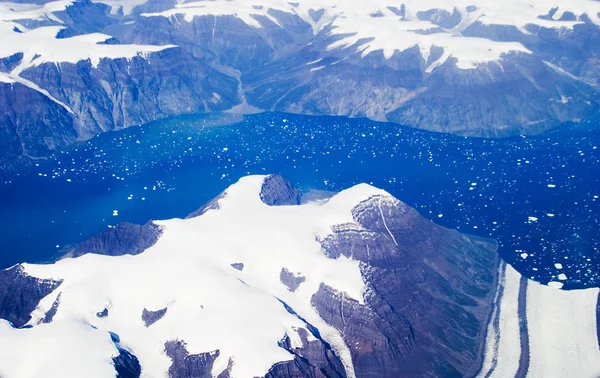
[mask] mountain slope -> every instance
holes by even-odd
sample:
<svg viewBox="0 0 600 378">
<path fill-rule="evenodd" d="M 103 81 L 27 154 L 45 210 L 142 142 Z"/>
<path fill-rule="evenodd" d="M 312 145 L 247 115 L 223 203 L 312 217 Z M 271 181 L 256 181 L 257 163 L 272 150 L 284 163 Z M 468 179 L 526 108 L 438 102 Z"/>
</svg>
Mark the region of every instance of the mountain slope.
<svg viewBox="0 0 600 378">
<path fill-rule="evenodd" d="M 499 264 L 494 242 L 439 227 L 387 193 L 367 185 L 358 185 L 326 199 L 303 203 L 301 194 L 279 176 L 250 176 L 242 179 L 188 218 L 159 221 L 142 226 L 124 224 L 103 233 L 76 248 L 71 257 L 49 265 L 23 264 L 0 272 L 0 319 L 0 332 L 0 353 L 2 377 L 32 377 L 38 372 L 53 376 L 114 376 L 118 371 L 128 375 L 186 377 L 397 377 L 474 376 L 494 369 L 499 373 L 515 361 L 504 357 L 515 350 L 513 326 L 525 315 L 504 308 L 520 308 L 518 274 Z M 600 353 L 594 333 L 597 289 L 585 290 L 579 295 L 533 284 L 526 311 L 529 342 L 531 375 L 540 377 L 536 364 L 576 346 L 570 358 L 552 362 L 562 370 L 584 365 L 588 372 L 600 372 L 593 359 Z M 581 310 L 577 322 L 569 325 L 572 335 L 544 328 L 565 326 L 568 320 L 561 316 L 553 320 L 543 310 L 577 304 Z M 36 293 L 27 304 L 18 303 L 19 293 Z M 36 352 L 47 357 L 32 363 L 26 356 Z M 539 346 L 558 335 L 565 343 Z"/>
<path fill-rule="evenodd" d="M 597 113 L 599 101 L 600 5 L 594 0 L 579 0 L 570 2 L 513 0 L 497 4 L 487 1 L 442 0 L 397 2 L 382 0 L 367 2 L 329 0 L 325 3 L 308 0 L 296 3 L 279 0 L 184 2 L 177 4 L 170 0 L 134 1 L 60 1 L 42 1 L 43 5 L 0 3 L 0 33 L 11 42 L 0 47 L 0 82 L 10 86 L 17 82 L 38 92 L 67 111 L 67 121 L 57 115 L 52 121 L 75 135 L 66 138 L 60 133 L 46 138 L 42 126 L 50 110 L 37 109 L 23 127 L 31 131 L 38 145 L 15 151 L 14 142 L 3 143 L 2 165 L 6 165 L 19 156 L 39 157 L 75 139 L 86 139 L 99 132 L 135 125 L 170 116 L 201 112 L 275 110 L 295 113 L 337 115 L 385 120 L 435 131 L 490 137 L 539 133 L 569 121 L 577 121 Z M 2 133 L 14 135 L 14 124 L 2 119 Z M 25 92 L 17 100 L 23 103 L 27 98 Z"/>
</svg>

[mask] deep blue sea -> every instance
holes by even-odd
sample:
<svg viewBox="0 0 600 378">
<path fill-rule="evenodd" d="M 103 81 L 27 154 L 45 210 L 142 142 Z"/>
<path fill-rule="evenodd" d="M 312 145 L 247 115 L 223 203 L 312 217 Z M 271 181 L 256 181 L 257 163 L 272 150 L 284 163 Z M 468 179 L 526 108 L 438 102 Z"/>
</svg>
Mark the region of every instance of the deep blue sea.
<svg viewBox="0 0 600 378">
<path fill-rule="evenodd" d="M 245 117 L 221 114 L 178 117 L 101 135 L 21 170 L 18 175 L 6 176 L 0 187 L 0 269 L 22 261 L 33 262 L 47 261 L 59 254 L 66 245 L 82 241 L 111 225 L 124 221 L 144 223 L 151 219 L 184 217 L 244 175 L 280 173 L 299 188 L 338 191 L 363 181 L 384 189 L 439 224 L 472 234 L 499 239 L 502 257 L 525 275 L 544 283 L 566 274 L 565 287 L 569 289 L 600 285 L 600 120 L 578 124 L 568 124 L 555 131 L 533 137 L 516 137 L 498 140 L 460 137 L 427 132 L 370 120 L 264 113 Z"/>
</svg>

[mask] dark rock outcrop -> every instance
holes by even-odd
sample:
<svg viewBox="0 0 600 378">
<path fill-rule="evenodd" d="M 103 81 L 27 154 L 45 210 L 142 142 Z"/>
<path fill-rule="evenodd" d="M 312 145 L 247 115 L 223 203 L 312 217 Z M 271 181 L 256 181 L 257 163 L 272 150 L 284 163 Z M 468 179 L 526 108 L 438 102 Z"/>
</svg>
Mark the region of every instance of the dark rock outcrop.
<svg viewBox="0 0 600 378">
<path fill-rule="evenodd" d="M 165 344 L 165 351 L 168 357 L 170 357 L 172 361 L 172 365 L 169 369 L 169 377 L 174 378 L 212 378 L 211 372 L 214 362 L 219 355 L 219 350 L 210 352 L 193 355 L 189 354 L 183 341 L 170 341 Z M 222 373 L 219 378 L 226 378 Z"/>
<path fill-rule="evenodd" d="M 142 313 L 142 320 L 143 320 L 146 327 L 150 327 L 150 326 L 158 321 L 163 318 L 167 311 L 167 310 L 166 306 L 165 308 L 159 310 L 153 311 L 147 310 L 145 307 Z"/>
<path fill-rule="evenodd" d="M 0 318 L 8 321 L 18 328 L 24 326 L 31 318 L 30 314 L 38 305 L 41 300 L 57 288 L 63 282 L 54 280 L 40 279 L 30 276 L 25 273 L 22 266 L 18 265 L 6 270 L 0 271 Z"/>
<path fill-rule="evenodd" d="M 293 292 L 294 291 L 299 287 L 301 283 L 305 281 L 305 277 L 295 274 L 291 272 L 287 269 L 283 267 L 280 273 L 280 280 L 283 284 L 287 286 L 289 290 Z"/>
<path fill-rule="evenodd" d="M 261 201 L 270 206 L 297 205 L 301 203 L 302 194 L 280 175 L 270 175 L 264 179 L 260 194 Z"/>
<path fill-rule="evenodd" d="M 231 266 L 235 269 L 241 271 L 244 269 L 244 264 L 242 263 L 232 263 Z"/>
<path fill-rule="evenodd" d="M 96 313 L 96 316 L 99 318 L 104 318 L 108 316 L 109 312 L 108 308 L 104 308 L 103 310 Z"/>
<path fill-rule="evenodd" d="M 345 368 L 339 358 L 332 352 L 330 346 L 318 339 L 310 341 L 308 339 L 308 332 L 303 328 L 299 328 L 298 332 L 302 342 L 302 346 L 298 348 L 292 347 L 290 339 L 287 335 L 279 342 L 280 347 L 291 353 L 295 358 L 291 361 L 287 361 L 278 363 L 271 367 L 271 368 L 264 378 L 346 378 Z"/>
<path fill-rule="evenodd" d="M 100 254 L 110 256 L 135 255 L 140 253 L 152 246 L 157 242 L 161 234 L 161 228 L 152 222 L 149 222 L 144 225 L 140 225 L 124 222 L 103 231 L 97 235 L 76 246 L 67 256 L 78 257 L 88 253 Z"/>
</svg>

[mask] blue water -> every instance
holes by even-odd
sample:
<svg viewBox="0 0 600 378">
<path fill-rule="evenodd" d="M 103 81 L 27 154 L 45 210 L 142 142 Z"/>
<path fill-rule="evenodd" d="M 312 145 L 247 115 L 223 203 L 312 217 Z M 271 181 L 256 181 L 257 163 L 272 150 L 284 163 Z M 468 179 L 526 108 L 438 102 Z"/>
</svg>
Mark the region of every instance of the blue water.
<svg viewBox="0 0 600 378">
<path fill-rule="evenodd" d="M 82 241 L 107 227 L 123 221 L 142 223 L 151 220 L 185 216 L 243 176 L 249 174 L 280 173 L 298 187 L 338 191 L 360 182 L 371 183 L 388 191 L 437 223 L 468 233 L 499 239 L 502 257 L 525 275 L 541 282 L 556 280 L 559 273 L 566 274 L 565 288 L 600 286 L 600 136 L 599 121 L 565 126 L 558 130 L 534 137 L 517 137 L 499 140 L 460 137 L 426 132 L 384 123 L 346 118 L 301 116 L 277 113 L 265 113 L 239 118 L 230 115 L 186 116 L 101 135 L 6 178 L 0 189 L 0 268 L 22 261 L 36 262 L 48 260 L 60 253 L 68 244 Z"/>
</svg>

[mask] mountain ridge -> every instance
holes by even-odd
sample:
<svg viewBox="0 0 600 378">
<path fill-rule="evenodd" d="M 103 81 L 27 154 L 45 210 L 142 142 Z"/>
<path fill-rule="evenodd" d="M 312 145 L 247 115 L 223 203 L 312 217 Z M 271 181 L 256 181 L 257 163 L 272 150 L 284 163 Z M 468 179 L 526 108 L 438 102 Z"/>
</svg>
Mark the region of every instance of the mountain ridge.
<svg viewBox="0 0 600 378">
<path fill-rule="evenodd" d="M 238 2 L 184 3 L 176 5 L 169 1 L 78 1 L 41 2 L 43 6 L 0 7 L 1 33 L 7 37 L 25 39 L 34 34 L 42 36 L 53 53 L 36 54 L 34 45 L 4 47 L 0 55 L 0 82 L 6 92 L 20 83 L 28 88 L 6 96 L 12 103 L 41 93 L 54 103 L 29 111 L 26 122 L 20 121 L 6 108 L 2 128 L 5 137 L 2 160 L 4 167 L 25 156 L 42 157 L 77 140 L 88 139 L 99 132 L 142 124 L 169 116 L 234 109 L 274 110 L 292 113 L 365 117 L 436 131 L 472 136 L 495 137 L 539 133 L 569 121 L 579 121 L 598 111 L 600 32 L 597 1 L 581 0 L 565 4 L 545 0 L 530 8 L 521 0 L 514 0 L 500 8 L 488 2 L 447 1 L 408 2 L 399 7 L 386 0 L 363 4 L 332 1 L 321 5 L 308 0 L 298 4 L 275 0 L 255 0 L 252 5 Z M 76 43 L 84 43 L 93 56 L 65 56 L 64 47 Z M 48 119 L 59 125 L 49 129 L 41 121 Z M 60 115 L 48 109 L 63 106 Z"/>
</svg>

